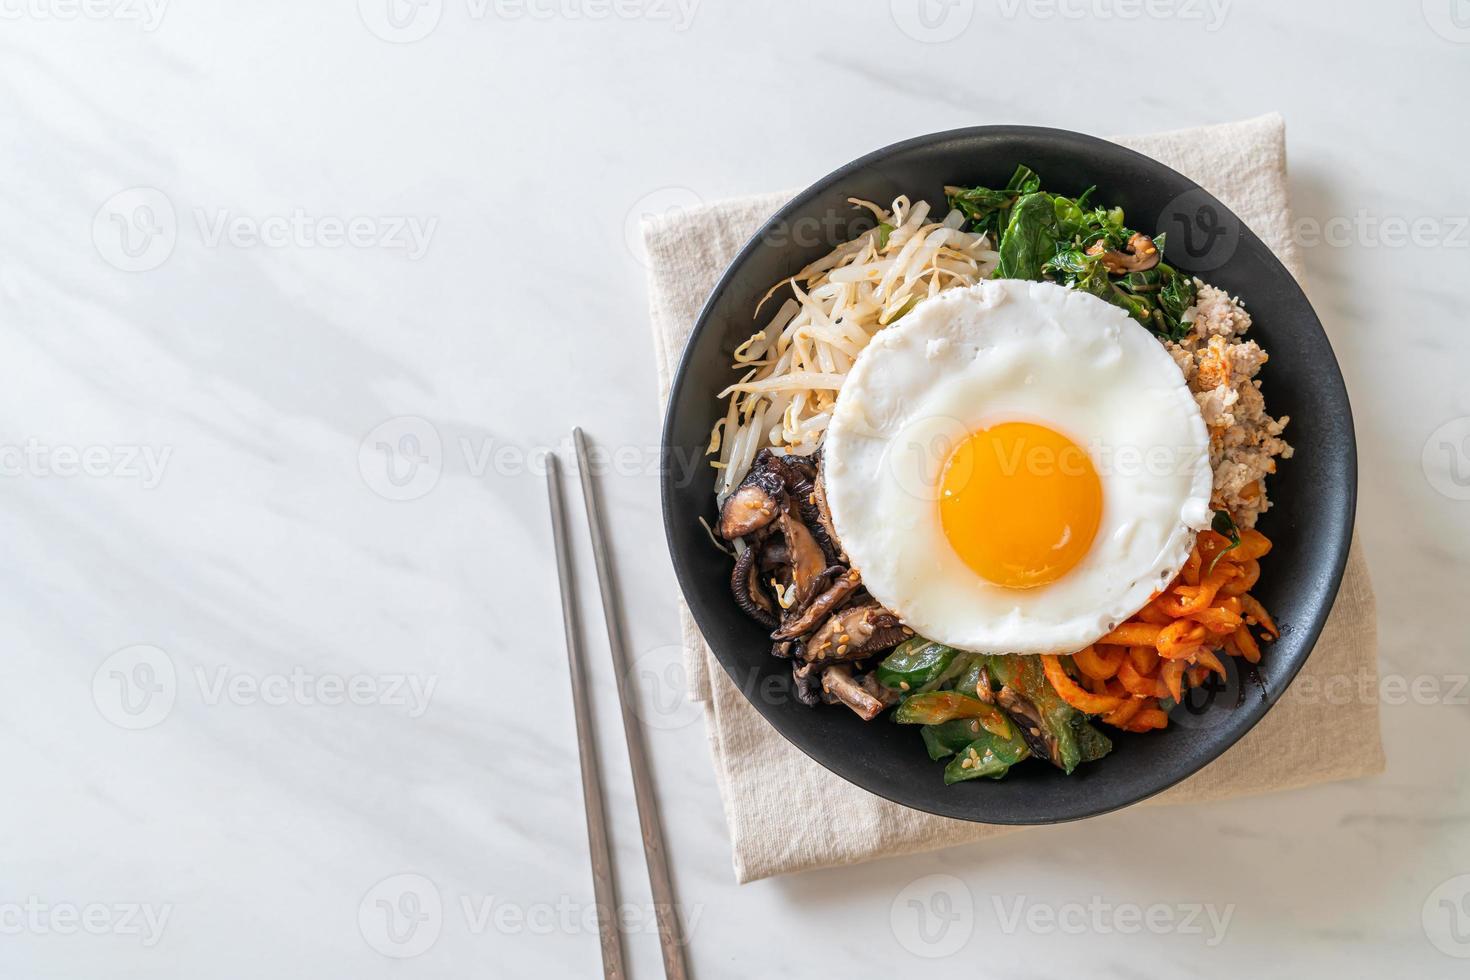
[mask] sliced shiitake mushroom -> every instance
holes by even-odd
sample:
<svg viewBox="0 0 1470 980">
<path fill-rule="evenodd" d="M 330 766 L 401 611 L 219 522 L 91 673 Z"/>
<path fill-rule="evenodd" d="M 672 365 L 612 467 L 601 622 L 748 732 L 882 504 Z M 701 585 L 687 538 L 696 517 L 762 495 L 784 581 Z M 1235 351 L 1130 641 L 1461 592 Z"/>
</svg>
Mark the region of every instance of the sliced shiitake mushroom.
<svg viewBox="0 0 1470 980">
<path fill-rule="evenodd" d="M 892 647 L 913 635 L 912 630 L 904 627 L 895 615 L 872 599 L 840 611 L 829 618 L 806 643 L 803 656 L 809 661 L 834 662 L 861 660 L 877 652 Z"/>
<path fill-rule="evenodd" d="M 1097 242 L 1086 250 L 1086 255 L 1101 256 L 1102 263 L 1110 274 L 1121 275 L 1153 269 L 1160 263 L 1162 257 L 1152 238 L 1141 233 L 1134 233 L 1127 242 L 1125 250 L 1107 250 L 1103 241 Z"/>
</svg>

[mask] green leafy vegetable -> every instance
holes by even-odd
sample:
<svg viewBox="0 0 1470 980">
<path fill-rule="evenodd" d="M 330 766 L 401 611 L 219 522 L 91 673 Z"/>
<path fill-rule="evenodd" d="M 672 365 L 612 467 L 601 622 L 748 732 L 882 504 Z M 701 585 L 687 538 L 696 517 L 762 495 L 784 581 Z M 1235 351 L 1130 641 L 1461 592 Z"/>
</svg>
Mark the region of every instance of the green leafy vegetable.
<svg viewBox="0 0 1470 980">
<path fill-rule="evenodd" d="M 1010 218 L 1000 244 L 997 277 L 1003 278 L 1041 280 L 1047 262 L 1055 256 L 1062 230 L 1056 216 L 1054 200 L 1050 195 L 1040 192 L 1022 197 L 1010 212 Z"/>
<path fill-rule="evenodd" d="M 1023 164 L 1004 189 L 975 188 L 947 188 L 949 203 L 969 219 L 972 231 L 989 233 L 1001 254 L 996 277 L 1055 282 L 1088 292 L 1116 305 L 1161 337 L 1179 341 L 1191 328 L 1183 317 L 1195 302 L 1197 290 L 1193 278 L 1161 261 L 1150 270 L 1110 273 L 1101 253 L 1126 252 L 1136 231 L 1127 227 L 1122 209 L 1093 206 L 1091 188 L 1075 199 L 1042 191 L 1040 177 Z M 1165 251 L 1165 235 L 1152 240 L 1160 255 Z"/>
<path fill-rule="evenodd" d="M 1021 164 L 1016 170 L 1005 188 L 999 191 L 978 187 L 968 189 L 946 188 L 949 204 L 970 219 L 975 230 L 989 233 L 992 243 L 998 243 L 1009 222 L 1009 212 L 1021 197 L 1037 192 L 1040 188 L 1040 178 L 1029 168 Z"/>
</svg>

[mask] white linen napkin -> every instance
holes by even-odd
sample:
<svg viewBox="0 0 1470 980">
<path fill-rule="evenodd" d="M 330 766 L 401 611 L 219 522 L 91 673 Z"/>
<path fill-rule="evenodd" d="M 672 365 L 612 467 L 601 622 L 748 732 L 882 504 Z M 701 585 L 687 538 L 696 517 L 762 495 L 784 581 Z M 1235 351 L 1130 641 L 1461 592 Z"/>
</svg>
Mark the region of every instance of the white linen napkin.
<svg viewBox="0 0 1470 980">
<path fill-rule="evenodd" d="M 826 771 L 786 741 L 752 707 L 713 658 L 681 600 L 689 696 L 703 703 L 720 792 L 731 836 L 735 873 L 739 881 L 956 845 L 1019 829 L 975 824 L 929 815 L 882 800 Z M 1385 767 L 1376 700 L 1321 697 L 1329 678 L 1345 677 L 1366 685 L 1377 678 L 1376 611 L 1367 567 L 1355 539 L 1338 599 L 1311 657 L 1291 689 L 1248 735 L 1203 771 L 1146 803 L 1194 802 L 1253 794 L 1378 773 Z M 1275 114 L 1241 122 L 1116 140 L 1189 176 L 1231 208 L 1301 280 L 1302 269 L 1291 230 L 1287 193 L 1284 121 Z M 651 313 L 658 363 L 661 403 L 666 403 L 674 369 L 703 303 L 735 253 L 792 194 L 776 193 L 713 204 L 645 225 Z"/>
</svg>

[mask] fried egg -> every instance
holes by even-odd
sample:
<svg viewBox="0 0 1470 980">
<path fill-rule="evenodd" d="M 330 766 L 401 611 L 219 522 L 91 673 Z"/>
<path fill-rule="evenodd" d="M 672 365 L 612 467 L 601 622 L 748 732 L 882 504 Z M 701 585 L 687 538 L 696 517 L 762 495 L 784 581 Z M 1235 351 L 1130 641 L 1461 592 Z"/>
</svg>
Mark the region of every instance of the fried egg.
<svg viewBox="0 0 1470 980">
<path fill-rule="evenodd" d="M 858 358 L 839 393 L 825 440 L 823 476 L 831 516 L 842 546 L 873 596 L 919 634 L 957 648 L 990 653 L 1063 653 L 1083 649 L 1138 610 L 1177 574 L 1212 515 L 1208 431 L 1183 375 L 1159 340 L 1120 308 L 1090 294 L 1047 283 L 999 280 L 941 293 L 876 335 Z"/>
</svg>

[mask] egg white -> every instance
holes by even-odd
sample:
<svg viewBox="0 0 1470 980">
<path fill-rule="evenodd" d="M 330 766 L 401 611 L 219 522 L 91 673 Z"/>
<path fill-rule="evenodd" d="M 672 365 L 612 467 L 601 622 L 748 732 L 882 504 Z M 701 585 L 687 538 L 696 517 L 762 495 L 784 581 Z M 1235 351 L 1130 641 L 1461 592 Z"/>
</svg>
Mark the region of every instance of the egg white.
<svg viewBox="0 0 1470 980">
<path fill-rule="evenodd" d="M 1072 652 L 1093 643 L 1139 609 L 1178 573 L 1193 547 L 1196 531 L 1209 526 L 1212 482 L 1206 426 L 1182 374 L 1158 339 L 1121 309 L 1090 294 L 1047 283 L 998 280 L 940 294 L 877 335 L 858 358 L 838 397 L 824 445 L 824 479 L 833 521 L 845 551 L 873 596 L 922 636 L 966 650 L 994 653 Z M 1058 581 L 1019 591 L 991 583 L 968 568 L 943 534 L 937 500 L 943 467 L 958 442 L 976 430 L 1006 421 L 1032 421 L 1062 433 L 1089 453 L 1102 485 L 1103 505 L 1100 527 L 1088 554 Z"/>
</svg>

